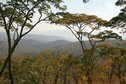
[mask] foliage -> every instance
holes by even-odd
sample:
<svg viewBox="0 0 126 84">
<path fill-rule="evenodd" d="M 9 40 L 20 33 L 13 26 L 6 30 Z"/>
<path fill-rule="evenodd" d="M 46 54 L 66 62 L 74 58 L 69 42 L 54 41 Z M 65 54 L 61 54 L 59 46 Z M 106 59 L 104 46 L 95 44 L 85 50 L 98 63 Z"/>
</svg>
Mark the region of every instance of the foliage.
<svg viewBox="0 0 126 84">
<path fill-rule="evenodd" d="M 124 0 L 118 0 L 116 3 L 117 6 L 122 6 L 124 8 L 122 8 L 120 13 L 115 17 L 113 17 L 110 21 L 108 26 L 112 27 L 113 28 L 118 28 L 122 30 L 122 32 L 126 33 L 125 32 L 126 22 L 126 1 Z"/>
<path fill-rule="evenodd" d="M 81 23 L 82 23 L 89 26 L 93 26 L 94 24 L 94 27 L 97 23 L 99 26 L 102 26 L 106 24 L 108 22 L 104 20 L 101 20 L 103 19 L 96 17 L 98 16 L 93 15 L 79 14 L 73 14 L 61 12 L 55 14 L 58 16 L 58 17 L 52 21 L 52 23 L 64 25 L 75 25 Z M 59 17 L 61 18 L 58 18 Z"/>
<path fill-rule="evenodd" d="M 99 40 L 103 40 L 111 38 L 120 39 L 121 39 L 121 35 L 120 37 L 117 33 L 112 32 L 114 31 L 108 30 L 106 29 L 105 31 L 101 31 L 101 33 L 100 31 L 102 26 L 104 27 L 108 26 L 108 22 L 105 20 L 101 20 L 103 19 L 96 17 L 98 16 L 93 15 L 79 14 L 71 14 L 67 12 L 68 13 L 60 12 L 58 13 L 57 13 L 55 17 L 51 20 L 51 23 L 53 23 L 65 26 L 69 29 L 71 30 L 71 31 L 75 36 L 78 40 L 82 40 L 83 37 L 85 37 L 91 40 L 92 39 Z M 99 33 L 95 34 L 93 33 L 96 31 L 98 31 Z M 89 31 L 86 31 L 87 30 Z"/>
<path fill-rule="evenodd" d="M 9 74 L 11 81 L 12 84 L 13 84 L 13 77 L 11 67 L 11 58 L 13 53 L 17 46 L 19 42 L 22 38 L 24 36 L 34 29 L 36 25 L 43 21 L 47 21 L 49 20 L 48 18 L 52 16 L 53 9 L 51 8 L 55 8 L 63 11 L 64 10 L 66 9 L 66 6 L 60 4 L 64 1 L 60 0 L 28 0 L 7 0 L 5 1 L 0 2 L 0 25 L 5 31 L 7 36 L 8 48 L 8 55 L 2 68 L 1 67 L 0 76 L 1 76 L 6 66 L 8 66 Z M 37 16 L 36 20 L 33 19 Z"/>
<path fill-rule="evenodd" d="M 93 80 L 93 74 L 94 74 L 96 70 L 95 68 L 97 65 L 97 56 L 95 55 L 96 53 L 96 48 L 98 43 L 106 40 L 107 39 L 113 38 L 118 39 L 120 40 L 121 38 L 122 37 L 118 35 L 118 34 L 111 31 L 110 30 L 100 31 L 102 27 L 104 27 L 108 25 L 108 22 L 105 20 L 103 20 L 94 15 L 78 14 L 71 14 L 67 12 L 66 13 L 62 12 L 58 12 L 60 13 L 56 13 L 55 18 L 54 16 L 51 20 L 51 23 L 53 23 L 57 24 L 62 25 L 68 28 L 77 39 L 79 42 L 81 46 L 83 52 L 83 56 L 81 60 L 81 61 L 84 66 L 82 69 L 83 70 L 82 72 L 84 75 L 88 84 L 92 84 Z M 87 47 L 85 43 L 85 38 L 87 38 L 91 47 L 92 48 L 87 48 Z M 97 31 L 99 33 L 94 33 Z"/>
<path fill-rule="evenodd" d="M 126 81 L 126 77 L 125 79 L 126 73 L 126 54 L 125 52 L 126 50 L 115 46 L 113 46 L 110 44 L 107 46 L 101 44 L 97 47 L 97 53 L 100 53 L 98 54 L 94 54 L 94 58 L 98 60 L 92 61 L 88 64 L 84 63 L 81 57 L 74 57 L 73 55 L 65 53 L 61 54 L 60 53 L 56 53 L 49 51 L 42 52 L 42 53 L 37 56 L 33 57 L 23 57 L 17 56 L 13 58 L 12 63 L 13 63 L 12 70 L 15 73 L 14 76 L 15 77 L 14 82 L 20 84 L 32 84 L 32 83 L 36 84 L 40 83 L 51 84 L 59 84 L 78 83 L 82 83 L 80 84 L 87 83 L 85 82 L 89 79 L 88 76 L 92 76 L 90 78 L 92 79 L 93 83 L 99 84 L 97 83 L 103 84 L 103 81 L 106 81 L 107 84 L 109 83 L 110 77 L 114 80 L 114 81 L 111 81 L 111 83 L 115 83 L 115 79 L 119 82 L 121 79 L 121 83 L 122 82 Z M 10 83 L 9 78 L 5 77 L 6 75 L 6 73 L 4 73 L 0 80 L 1 80 L 0 83 Z M 89 54 L 90 50 L 86 50 Z M 86 75 L 88 74 L 93 74 L 91 75 Z M 94 67 L 95 69 L 91 68 Z M 1 61 L 3 59 L 2 57 Z M 93 69 L 93 71 L 90 70 Z M 89 73 L 86 72 L 90 71 L 89 72 Z"/>
<path fill-rule="evenodd" d="M 96 41 L 97 37 L 94 33 L 96 31 L 100 30 L 101 25 L 102 26 L 104 26 L 108 23 L 107 22 L 106 20 L 102 20 L 102 19 L 97 17 L 97 16 L 92 15 L 80 14 L 73 14 L 61 12 L 57 13 L 55 17 L 51 20 L 51 23 L 59 24 L 67 27 L 78 40 L 80 43 L 82 47 L 84 53 L 84 48 L 86 48 L 86 45 L 84 43 L 84 38 L 87 38 L 92 46 L 95 45 L 94 38 Z M 103 38 L 98 37 L 99 40 L 99 38 L 101 39 Z"/>
</svg>

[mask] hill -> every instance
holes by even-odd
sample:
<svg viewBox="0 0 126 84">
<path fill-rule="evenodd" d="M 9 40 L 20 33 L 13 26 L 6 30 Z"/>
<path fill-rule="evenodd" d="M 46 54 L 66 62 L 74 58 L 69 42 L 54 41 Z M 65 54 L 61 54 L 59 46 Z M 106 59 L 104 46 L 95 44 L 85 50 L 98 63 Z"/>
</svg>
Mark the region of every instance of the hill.
<svg viewBox="0 0 126 84">
<path fill-rule="evenodd" d="M 71 53 L 75 55 L 76 56 L 78 56 L 82 54 L 82 50 L 80 45 L 79 42 L 73 42 L 63 45 L 54 47 L 49 49 L 49 50 L 63 53 L 64 52 Z M 125 48 L 126 50 L 126 40 L 121 41 L 113 40 L 106 40 L 108 41 L 98 43 L 98 45 L 102 44 L 106 44 L 111 43 L 112 45 L 117 46 L 121 48 Z M 85 41 L 85 43 L 88 49 L 89 48 L 91 47 L 88 41 Z"/>
<path fill-rule="evenodd" d="M 37 35 L 35 34 L 30 34 L 28 35 L 22 39 L 19 43 L 19 44 L 16 49 L 14 53 L 14 55 L 31 55 L 33 56 L 41 52 L 46 48 L 50 48 L 56 46 L 64 45 L 70 42 L 68 41 L 67 41 L 64 39 L 60 37 L 54 36 Z M 7 53 L 7 46 L 6 35 L 4 33 L 0 33 L 0 55 L 6 55 Z"/>
<path fill-rule="evenodd" d="M 49 50 L 57 52 L 62 52 L 60 53 L 64 52 L 71 53 L 77 56 L 81 54 L 82 52 L 81 47 L 79 43 L 80 42 L 71 42 L 59 37 L 55 36 L 48 36 L 42 35 L 30 34 L 28 35 L 21 40 L 14 53 L 14 55 L 27 55 L 34 56 L 45 50 Z M 0 33 L 0 55 L 6 55 L 7 53 L 7 46 L 6 35 L 2 33 Z M 126 45 L 126 40 L 122 41 L 112 40 L 107 40 L 107 41 L 99 43 L 99 44 L 110 43 L 117 46 L 124 48 L 126 48 L 125 43 Z M 87 40 L 85 43 L 88 48 L 90 48 L 89 42 Z"/>
</svg>

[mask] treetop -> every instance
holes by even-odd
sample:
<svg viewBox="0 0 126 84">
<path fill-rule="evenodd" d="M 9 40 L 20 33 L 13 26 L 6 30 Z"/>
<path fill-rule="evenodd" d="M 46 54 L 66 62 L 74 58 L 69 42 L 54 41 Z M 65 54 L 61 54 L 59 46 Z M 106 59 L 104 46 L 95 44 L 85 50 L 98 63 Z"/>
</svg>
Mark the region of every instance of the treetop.
<svg viewBox="0 0 126 84">
<path fill-rule="evenodd" d="M 63 25 L 72 25 L 83 24 L 93 26 L 94 25 L 105 26 L 107 22 L 106 20 L 102 20 L 102 19 L 94 15 L 90 15 L 75 13 L 77 14 L 71 14 L 67 12 L 67 13 L 60 12 L 56 14 L 56 17 L 50 22 L 53 23 Z"/>
</svg>

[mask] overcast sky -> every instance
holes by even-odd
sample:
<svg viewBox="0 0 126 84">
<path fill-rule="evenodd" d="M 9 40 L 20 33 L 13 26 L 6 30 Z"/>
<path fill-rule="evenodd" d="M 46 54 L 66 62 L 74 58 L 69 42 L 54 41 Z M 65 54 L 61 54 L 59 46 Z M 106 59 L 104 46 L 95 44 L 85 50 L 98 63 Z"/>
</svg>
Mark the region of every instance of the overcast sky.
<svg viewBox="0 0 126 84">
<path fill-rule="evenodd" d="M 97 16 L 106 20 L 110 20 L 113 16 L 119 15 L 118 14 L 120 10 L 120 7 L 115 6 L 115 2 L 118 0 L 91 0 L 87 3 L 85 4 L 81 1 L 83 0 L 64 0 L 64 4 L 67 5 L 68 8 L 67 11 L 73 13 L 84 13 L 92 15 L 97 15 Z M 36 26 L 36 28 L 30 33 L 35 34 L 51 35 L 54 36 L 60 36 L 67 39 L 73 39 L 74 37 L 68 29 L 67 31 L 67 28 L 61 26 L 57 26 L 53 24 L 41 23 L 40 24 Z"/>
</svg>

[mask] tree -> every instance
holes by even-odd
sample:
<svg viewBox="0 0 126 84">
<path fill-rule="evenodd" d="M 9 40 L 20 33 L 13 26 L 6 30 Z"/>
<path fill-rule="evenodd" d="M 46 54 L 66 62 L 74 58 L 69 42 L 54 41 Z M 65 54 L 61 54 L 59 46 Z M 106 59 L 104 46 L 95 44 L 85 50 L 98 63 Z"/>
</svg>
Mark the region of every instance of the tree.
<svg viewBox="0 0 126 84">
<path fill-rule="evenodd" d="M 54 61 L 55 61 L 54 57 L 55 57 L 53 52 L 51 52 L 45 51 L 47 52 L 42 52 L 40 55 L 35 57 L 34 59 L 35 59 L 33 63 L 32 64 L 32 69 L 33 79 L 31 80 L 33 80 L 35 84 L 42 84 L 40 83 L 44 84 L 47 84 L 51 79 L 50 80 L 51 73 L 50 73 L 52 70 L 52 66 Z"/>
<path fill-rule="evenodd" d="M 7 1 L 0 2 L 0 26 L 5 29 L 6 35 L 7 35 L 8 49 L 8 55 L 2 68 L 0 72 L 0 76 L 1 76 L 6 66 L 8 65 L 9 74 L 11 82 L 11 84 L 13 84 L 13 78 L 11 70 L 11 58 L 14 51 L 21 39 L 31 31 L 35 28 L 36 25 L 43 21 L 48 21 L 48 18 L 51 17 L 52 13 L 52 7 L 54 7 L 60 10 L 64 10 L 66 7 L 62 5 L 61 7 L 60 3 L 62 3 L 62 0 L 31 0 L 5 0 Z M 39 14 L 37 20 L 34 20 L 34 17 L 37 15 L 35 14 Z"/>
<path fill-rule="evenodd" d="M 53 23 L 63 25 L 67 27 L 69 29 L 79 42 L 81 46 L 83 54 L 82 64 L 86 65 L 88 67 L 83 68 L 84 74 L 87 78 L 88 84 L 92 84 L 91 76 L 90 71 L 92 72 L 93 70 L 92 65 L 94 64 L 93 61 L 95 60 L 92 60 L 92 56 L 95 54 L 93 53 L 96 45 L 96 41 L 93 39 L 97 37 L 93 34 L 94 31 L 99 29 L 101 27 L 99 26 L 104 26 L 107 21 L 103 20 L 102 19 L 97 17 L 98 16 L 90 15 L 82 14 L 78 14 L 62 13 L 57 13 L 56 16 L 57 14 L 56 18 L 53 19 L 51 23 Z M 91 47 L 91 51 L 89 52 L 87 52 L 88 49 L 85 43 L 84 37 L 86 37 L 89 41 Z M 89 29 L 90 29 L 89 31 L 85 31 Z M 91 54 L 88 54 L 89 53 Z"/>
<path fill-rule="evenodd" d="M 118 0 L 115 4 L 118 6 L 123 6 L 125 8 L 122 8 L 120 13 L 116 16 L 112 18 L 109 22 L 109 26 L 113 28 L 121 29 L 124 34 L 126 31 L 125 29 L 126 25 L 126 1 L 124 0 Z"/>
<path fill-rule="evenodd" d="M 125 54 L 126 56 L 125 49 L 123 48 L 121 48 L 108 43 L 104 44 L 102 44 L 98 46 L 99 51 L 102 58 L 101 61 L 102 61 L 101 65 L 102 67 L 102 71 L 100 72 L 102 72 L 108 76 L 109 82 L 113 82 L 112 81 L 113 78 L 115 81 L 116 76 L 119 80 L 120 84 L 124 84 L 125 80 L 124 81 L 125 75 L 126 65 L 125 61 L 126 63 L 126 58 Z"/>
<path fill-rule="evenodd" d="M 86 65 L 87 67 L 84 68 L 85 72 L 83 73 L 86 75 L 88 84 L 92 84 L 92 78 L 91 76 L 94 71 L 95 67 L 94 69 L 96 63 L 95 63 L 97 58 L 95 54 L 96 47 L 98 42 L 101 42 L 107 39 L 111 38 L 122 39 L 120 38 L 122 37 L 117 34 L 113 32 L 108 30 L 102 31 L 100 33 L 100 30 L 102 26 L 106 26 L 107 23 L 109 23 L 105 20 L 103 20 L 94 15 L 78 14 L 73 14 L 61 12 L 60 12 L 58 13 L 57 13 L 55 17 L 52 19 L 51 23 L 59 24 L 64 26 L 68 28 L 76 38 L 79 42 L 81 46 L 83 54 L 82 60 L 82 64 Z M 85 38 L 89 41 L 90 47 L 85 44 Z M 97 31 L 98 31 L 98 33 L 94 33 Z"/>
<path fill-rule="evenodd" d="M 81 45 L 84 56 L 86 54 L 85 51 L 86 48 L 87 50 L 87 47 L 84 42 L 86 37 L 89 40 L 90 44 L 92 47 L 96 45 L 94 44 L 99 41 L 100 39 L 101 41 L 103 37 L 105 38 L 107 37 L 104 37 L 105 33 L 106 32 L 102 33 L 102 32 L 98 34 L 94 34 L 95 31 L 100 30 L 101 25 L 102 26 L 106 26 L 104 25 L 108 22 L 106 20 L 102 20 L 102 19 L 97 17 L 97 16 L 92 15 L 80 14 L 73 14 L 60 12 L 60 13 L 55 14 L 58 15 L 53 19 L 51 23 L 59 24 L 64 26 L 68 28 L 77 39 Z M 90 31 L 87 31 L 88 30 Z"/>
</svg>

